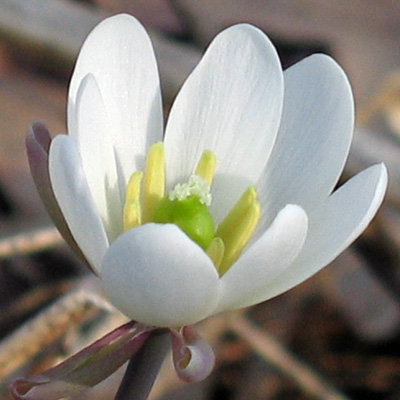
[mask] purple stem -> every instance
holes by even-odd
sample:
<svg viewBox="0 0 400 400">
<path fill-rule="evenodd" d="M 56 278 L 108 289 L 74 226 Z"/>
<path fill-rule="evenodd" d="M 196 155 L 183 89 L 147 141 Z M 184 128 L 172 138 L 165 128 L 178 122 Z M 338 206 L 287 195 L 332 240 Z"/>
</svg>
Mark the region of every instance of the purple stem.
<svg viewBox="0 0 400 400">
<path fill-rule="evenodd" d="M 114 400 L 146 400 L 152 388 L 166 354 L 170 347 L 170 336 L 168 330 L 157 330 L 152 332 L 150 336 L 139 352 L 132 357 L 129 362 L 122 381 Z"/>
</svg>

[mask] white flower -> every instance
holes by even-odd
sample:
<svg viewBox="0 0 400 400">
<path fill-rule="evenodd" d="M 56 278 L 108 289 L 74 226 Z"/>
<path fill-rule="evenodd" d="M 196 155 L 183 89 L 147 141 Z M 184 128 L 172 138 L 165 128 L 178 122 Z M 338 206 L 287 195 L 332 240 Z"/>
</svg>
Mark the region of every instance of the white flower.
<svg viewBox="0 0 400 400">
<path fill-rule="evenodd" d="M 93 30 L 83 46 L 71 81 L 68 104 L 68 135 L 59 135 L 52 141 L 49 156 L 50 179 L 56 199 L 75 240 L 91 265 L 101 278 L 110 301 L 130 318 L 153 326 L 179 326 L 191 324 L 217 313 L 256 304 L 282 293 L 305 280 L 331 261 L 360 235 L 375 214 L 382 200 L 388 182 L 384 165 L 376 165 L 362 172 L 332 193 L 346 161 L 352 136 L 354 120 L 353 100 L 348 80 L 339 66 L 326 55 L 313 55 L 283 72 L 275 49 L 265 34 L 253 26 L 242 24 L 226 29 L 214 39 L 201 61 L 184 84 L 170 112 L 163 143 L 163 120 L 158 72 L 151 43 L 143 27 L 130 15 L 118 15 L 104 21 Z M 195 201 L 187 207 L 190 213 L 200 204 L 201 211 L 187 220 L 181 206 L 186 198 Z M 243 194 L 246 193 L 231 217 L 222 221 Z M 174 223 L 172 212 L 184 221 Z M 205 231 L 196 239 L 197 227 Z"/>
</svg>

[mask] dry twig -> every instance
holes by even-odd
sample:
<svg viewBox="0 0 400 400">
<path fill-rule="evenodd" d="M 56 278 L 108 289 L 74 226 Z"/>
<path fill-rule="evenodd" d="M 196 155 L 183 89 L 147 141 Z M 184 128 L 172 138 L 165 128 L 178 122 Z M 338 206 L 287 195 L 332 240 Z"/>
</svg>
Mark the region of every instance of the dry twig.
<svg viewBox="0 0 400 400">
<path fill-rule="evenodd" d="M 231 330 L 237 334 L 249 344 L 254 351 L 272 365 L 294 381 L 303 391 L 311 395 L 317 399 L 326 400 L 350 400 L 339 392 L 322 378 L 310 369 L 310 367 L 298 360 L 285 349 L 278 341 L 263 330 L 256 327 L 245 318 L 242 313 L 236 314 L 231 319 L 229 325 Z"/>
<path fill-rule="evenodd" d="M 19 297 L 9 305 L 0 309 L 0 320 L 3 325 L 10 321 L 17 319 L 38 309 L 57 297 L 61 296 L 74 286 L 75 286 L 76 282 L 72 280 L 64 281 L 50 284 L 45 284 L 35 288 Z"/>
<path fill-rule="evenodd" d="M 86 290 L 82 285 L 79 289 L 62 297 L 62 298 L 35 317 L 20 327 L 17 331 L 13 332 L 0 343 L 0 381 L 19 368 L 36 355 L 47 346 L 54 342 L 64 334 L 71 326 L 75 326 L 91 317 L 101 309 L 111 309 L 106 302 L 98 295 L 94 294 L 92 290 Z"/>
<path fill-rule="evenodd" d="M 64 241 L 56 228 L 48 228 L 38 229 L 32 232 L 24 232 L 11 237 L 8 237 L 0 240 L 0 259 L 30 254 L 51 248 L 52 247 L 62 244 Z"/>
</svg>

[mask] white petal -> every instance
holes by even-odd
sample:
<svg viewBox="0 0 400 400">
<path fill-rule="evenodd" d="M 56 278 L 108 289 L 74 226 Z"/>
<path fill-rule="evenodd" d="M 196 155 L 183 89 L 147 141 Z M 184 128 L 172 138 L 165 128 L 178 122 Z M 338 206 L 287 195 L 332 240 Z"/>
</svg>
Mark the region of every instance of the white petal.
<svg viewBox="0 0 400 400">
<path fill-rule="evenodd" d="M 276 51 L 266 35 L 257 28 L 243 24 L 229 28 L 218 35 L 213 41 L 201 61 L 185 83 L 177 97 L 173 105 L 167 125 L 165 142 L 168 179 L 170 187 L 180 181 L 185 181 L 193 171 L 203 151 L 207 149 L 213 151 L 217 157 L 217 174 L 213 185 L 214 191 L 213 214 L 218 222 L 226 214 L 242 193 L 248 186 L 255 183 L 267 161 L 275 140 L 280 120 L 283 97 L 283 74 Z"/>
<path fill-rule="evenodd" d="M 102 268 L 102 277 L 106 293 L 112 302 L 117 308 L 131 319 L 154 326 L 167 326 L 174 327 L 193 324 L 206 317 L 214 310 L 217 299 L 218 275 L 214 266 L 209 258 L 201 248 L 187 237 L 177 226 L 168 224 L 164 225 L 147 224 L 123 233 L 110 247 L 105 256 Z"/>
<path fill-rule="evenodd" d="M 122 230 L 122 208 L 118 183 L 116 167 L 112 142 L 109 137 L 110 127 L 103 101 L 95 79 L 90 73 L 83 79 L 78 91 L 76 109 L 77 123 L 77 134 L 72 136 L 76 140 L 86 178 L 93 197 L 101 216 L 109 237 L 112 241 Z"/>
<path fill-rule="evenodd" d="M 268 289 L 271 281 L 279 274 L 287 269 L 301 250 L 307 234 L 307 216 L 301 207 L 294 205 L 286 205 L 279 213 L 270 227 L 238 260 L 221 279 L 221 294 L 217 312 L 241 308 L 261 302 L 270 297 Z"/>
<path fill-rule="evenodd" d="M 149 145 L 162 139 L 162 111 L 158 72 L 152 45 L 146 32 L 142 26 L 134 17 L 123 14 L 106 19 L 93 30 L 86 40 L 79 55 L 70 86 L 69 97 L 69 130 L 72 134 L 76 128 L 74 123 L 77 92 L 83 78 L 89 73 L 93 74 L 99 87 L 109 119 L 111 123 L 111 128 L 108 133 L 116 153 L 118 172 L 121 176 L 120 183 L 121 192 L 125 191 L 125 185 L 131 174 L 138 169 L 143 169 L 144 155 Z"/>
<path fill-rule="evenodd" d="M 285 71 L 285 93 L 282 120 L 275 146 L 267 166 L 258 186 L 261 201 L 264 207 L 263 220 L 259 226 L 263 230 L 269 224 L 273 215 L 287 203 L 300 204 L 308 214 L 330 194 L 338 180 L 347 158 L 353 133 L 354 113 L 353 100 L 350 85 L 344 72 L 330 57 L 319 54 L 309 57 Z"/>
<path fill-rule="evenodd" d="M 75 142 L 69 137 L 65 135 L 58 135 L 51 143 L 49 155 L 49 170 L 51 182 L 55 196 L 72 234 L 74 238 L 89 262 L 94 269 L 99 273 L 103 256 L 107 249 L 108 245 L 108 241 L 105 230 L 89 189 Z"/>
<path fill-rule="evenodd" d="M 285 271 L 272 281 L 268 289 L 270 298 L 282 293 L 301 283 L 332 261 L 362 233 L 374 216 L 382 202 L 387 186 L 387 172 L 384 165 L 380 164 L 366 169 L 354 177 L 334 193 L 317 212 L 309 216 L 309 234 L 302 251 L 291 267 Z"/>
</svg>

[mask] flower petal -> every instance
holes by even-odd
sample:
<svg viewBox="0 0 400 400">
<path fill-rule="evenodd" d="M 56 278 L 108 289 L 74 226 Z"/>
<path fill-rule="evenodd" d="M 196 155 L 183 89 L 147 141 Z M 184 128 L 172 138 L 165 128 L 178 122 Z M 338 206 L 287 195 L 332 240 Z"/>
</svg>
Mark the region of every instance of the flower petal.
<svg viewBox="0 0 400 400">
<path fill-rule="evenodd" d="M 205 340 L 200 337 L 192 326 L 185 326 L 179 331 L 170 328 L 170 332 L 172 341 L 172 352 L 175 369 L 179 377 L 186 382 L 191 383 L 199 382 L 206 378 L 211 372 L 215 363 L 215 355 L 210 345 Z"/>
<path fill-rule="evenodd" d="M 269 291 L 270 281 L 287 269 L 300 252 L 306 238 L 308 221 L 307 216 L 303 209 L 296 205 L 288 205 L 279 212 L 271 226 L 238 260 L 221 279 L 221 291 L 220 300 L 217 308 L 217 312 L 225 311 L 248 306 L 264 301 L 270 297 Z"/>
<path fill-rule="evenodd" d="M 52 142 L 49 155 L 49 169 L 51 182 L 56 199 L 72 234 L 82 251 L 93 268 L 99 273 L 102 259 L 108 247 L 108 241 L 104 227 L 90 192 L 82 166 L 80 157 L 74 141 L 69 136 L 63 135 L 58 135 Z"/>
<path fill-rule="evenodd" d="M 336 258 L 345 249 L 363 232 L 374 216 L 382 202 L 387 186 L 387 172 L 384 164 L 371 166 L 354 177 L 332 194 L 326 202 L 314 213 L 310 215 L 309 232 L 302 251 L 299 256 L 290 267 L 270 282 L 268 289 L 269 298 L 276 296 L 292 288 L 307 279 Z"/>
<path fill-rule="evenodd" d="M 151 325 L 164 327 L 188 325 L 199 321 L 209 315 L 214 309 L 217 299 L 218 275 L 214 266 L 209 258 L 201 248 L 187 237 L 177 226 L 169 224 L 164 225 L 152 224 L 147 224 L 126 232 L 117 238 L 106 253 L 102 267 L 102 277 L 105 290 L 112 303 L 122 312 L 130 318 Z"/>
<path fill-rule="evenodd" d="M 77 135 L 70 135 L 76 142 L 80 154 L 85 175 L 95 203 L 101 216 L 110 240 L 115 239 L 118 234 L 122 231 L 122 208 L 115 161 L 113 147 L 109 133 L 111 129 L 106 110 L 96 81 L 93 75 L 88 74 L 82 81 L 78 91 L 76 105 L 77 129 Z"/>
<path fill-rule="evenodd" d="M 98 25 L 91 33 L 86 40 L 79 55 L 70 85 L 68 109 L 68 121 L 69 133 L 76 135 L 76 105 L 77 93 L 82 80 L 88 73 L 93 74 L 99 87 L 111 125 L 108 134 L 113 145 L 116 156 L 118 171 L 120 175 L 120 189 L 122 194 L 131 174 L 136 170 L 144 167 L 144 155 L 150 144 L 162 139 L 162 113 L 160 87 L 157 66 L 151 42 L 146 32 L 140 23 L 133 17 L 125 14 L 121 14 L 107 19 Z"/>
<path fill-rule="evenodd" d="M 261 232 L 269 225 L 273 216 L 287 203 L 297 204 L 303 207 L 308 214 L 313 212 L 314 207 L 326 199 L 333 189 L 339 178 L 347 158 L 353 133 L 354 115 L 353 98 L 348 80 L 342 69 L 328 56 L 318 54 L 307 58 L 285 71 L 285 94 L 281 125 L 272 155 L 258 186 L 260 198 L 264 211 L 262 220 L 259 226 Z"/>
<path fill-rule="evenodd" d="M 267 161 L 275 140 L 280 120 L 283 98 L 283 75 L 279 60 L 275 49 L 265 34 L 253 26 L 242 24 L 227 29 L 218 35 L 210 45 L 203 58 L 184 84 L 173 105 L 166 128 L 165 144 L 167 175 L 170 187 L 179 182 L 185 181 L 193 171 L 203 151 L 207 149 L 213 151 L 217 157 L 217 173 L 213 184 L 214 198 L 212 210 L 217 222 L 221 220 L 248 186 L 255 183 Z"/>
<path fill-rule="evenodd" d="M 149 328 L 135 322 L 130 322 L 111 332 L 55 367 L 48 370 L 36 376 L 28 378 L 19 378 L 14 381 L 11 386 L 15 398 L 19 400 L 53 400 L 73 396 L 86 389 L 95 385 L 109 376 L 125 363 L 131 357 L 141 349 L 149 335 Z"/>
<path fill-rule="evenodd" d="M 52 219 L 55 225 L 60 232 L 64 239 L 80 259 L 86 263 L 89 268 L 91 268 L 83 254 L 72 236 L 67 224 L 57 202 L 50 182 L 49 169 L 49 150 L 51 142 L 50 132 L 45 124 L 41 121 L 35 121 L 27 132 L 26 139 L 26 145 L 29 164 L 32 176 L 39 194 L 43 202 L 48 213 Z"/>
</svg>

